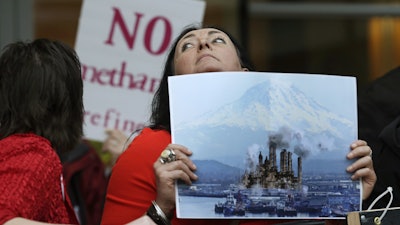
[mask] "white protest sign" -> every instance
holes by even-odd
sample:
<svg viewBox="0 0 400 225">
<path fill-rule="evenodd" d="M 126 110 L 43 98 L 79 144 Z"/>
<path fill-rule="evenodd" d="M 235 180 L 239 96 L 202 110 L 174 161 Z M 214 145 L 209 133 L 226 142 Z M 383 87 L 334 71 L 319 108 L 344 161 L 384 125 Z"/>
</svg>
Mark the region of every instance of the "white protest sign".
<svg viewBox="0 0 400 225">
<path fill-rule="evenodd" d="M 84 97 L 85 115 L 84 134 L 87 139 L 103 141 L 105 137 L 104 130 L 109 128 L 122 130 L 127 134 L 144 126 L 149 119 L 151 99 L 159 84 L 166 56 L 173 41 L 185 27 L 193 23 L 197 24 L 202 23 L 206 2 L 197 0 L 143 0 L 139 1 L 129 0 L 84 0 L 82 7 L 75 49 L 80 58 L 82 66 L 82 75 L 84 82 Z"/>
</svg>

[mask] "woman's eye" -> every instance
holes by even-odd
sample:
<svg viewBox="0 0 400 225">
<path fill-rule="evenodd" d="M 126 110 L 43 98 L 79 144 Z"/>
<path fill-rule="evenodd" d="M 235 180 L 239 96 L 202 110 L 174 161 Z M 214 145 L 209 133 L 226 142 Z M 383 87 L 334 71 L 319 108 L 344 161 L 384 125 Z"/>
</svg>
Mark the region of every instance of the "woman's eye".
<svg viewBox="0 0 400 225">
<path fill-rule="evenodd" d="M 181 50 L 182 52 L 188 49 L 189 48 L 190 48 L 194 45 L 190 43 L 185 43 L 184 45 L 183 43 Z"/>
<path fill-rule="evenodd" d="M 222 38 L 218 38 L 220 37 L 216 38 L 213 40 L 213 42 L 218 43 L 226 43 L 224 39 Z"/>
</svg>

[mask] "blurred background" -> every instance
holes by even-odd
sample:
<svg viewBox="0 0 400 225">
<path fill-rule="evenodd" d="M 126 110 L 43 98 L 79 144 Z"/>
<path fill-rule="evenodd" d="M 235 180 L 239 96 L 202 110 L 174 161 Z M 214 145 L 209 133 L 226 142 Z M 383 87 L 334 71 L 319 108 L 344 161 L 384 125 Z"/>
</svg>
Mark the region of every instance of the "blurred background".
<svg viewBox="0 0 400 225">
<path fill-rule="evenodd" d="M 232 33 L 238 38 L 247 49 L 258 71 L 292 72 L 357 76 L 359 90 L 363 89 L 368 82 L 382 75 L 400 64 L 400 2 L 392 0 L 330 0 L 291 0 L 205 0 L 207 5 L 203 24 L 220 26 Z M 0 0 L 0 44 L 2 48 L 6 43 L 18 39 L 29 39 L 43 37 L 62 40 L 74 47 L 82 0 Z"/>
</svg>

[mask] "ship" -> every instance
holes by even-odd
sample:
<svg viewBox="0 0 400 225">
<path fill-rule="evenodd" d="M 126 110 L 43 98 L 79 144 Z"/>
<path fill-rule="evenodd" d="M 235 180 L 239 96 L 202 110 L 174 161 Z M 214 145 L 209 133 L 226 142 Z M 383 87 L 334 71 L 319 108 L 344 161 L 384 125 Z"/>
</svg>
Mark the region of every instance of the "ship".
<svg viewBox="0 0 400 225">
<path fill-rule="evenodd" d="M 332 210 L 330 206 L 329 205 L 325 205 L 323 206 L 322 206 L 320 214 L 320 217 L 330 217 L 332 214 Z"/>
<path fill-rule="evenodd" d="M 214 209 L 215 213 L 220 213 L 225 214 L 223 215 L 227 217 L 234 216 L 244 216 L 245 214 L 245 206 L 244 202 L 240 201 L 237 201 L 232 193 L 229 193 L 226 197 L 226 199 L 224 203 L 219 202 L 216 204 L 215 205 Z"/>
<path fill-rule="evenodd" d="M 276 205 L 275 201 L 271 200 L 262 199 L 254 198 L 250 198 L 246 203 L 245 209 L 247 212 L 254 213 L 275 213 L 276 211 Z"/>
<path fill-rule="evenodd" d="M 287 204 L 283 201 L 279 201 L 277 204 L 276 215 L 277 213 L 278 217 L 296 217 L 297 215 L 297 210 L 293 207 Z"/>
</svg>

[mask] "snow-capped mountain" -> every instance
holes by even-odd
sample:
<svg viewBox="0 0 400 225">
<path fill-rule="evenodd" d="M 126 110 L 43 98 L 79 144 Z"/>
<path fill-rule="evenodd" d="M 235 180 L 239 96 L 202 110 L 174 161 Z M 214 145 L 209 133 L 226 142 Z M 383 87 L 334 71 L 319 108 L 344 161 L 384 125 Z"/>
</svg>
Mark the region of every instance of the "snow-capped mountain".
<svg viewBox="0 0 400 225">
<path fill-rule="evenodd" d="M 311 99 L 294 87 L 282 82 L 272 81 L 259 84 L 251 88 L 238 100 L 227 105 L 221 107 L 200 117 L 196 120 L 177 127 L 179 129 L 191 126 L 206 126 L 215 127 L 223 125 L 254 129 L 252 130 L 262 129 L 272 131 L 284 127 L 300 128 L 308 132 L 318 133 L 328 130 L 338 137 L 345 135 L 348 131 L 353 132 L 350 127 L 354 126 L 353 122 L 329 111 L 322 106 Z"/>
<path fill-rule="evenodd" d="M 229 159 L 234 158 L 241 154 L 243 158 L 250 145 L 256 144 L 260 146 L 260 151 L 268 151 L 268 143 L 271 138 L 282 148 L 286 148 L 299 156 L 305 157 L 339 157 L 336 151 L 346 152 L 350 143 L 356 138 L 356 123 L 341 115 L 331 112 L 295 87 L 279 80 L 269 79 L 250 88 L 237 100 L 206 113 L 196 119 L 186 123 L 179 124 L 174 127 L 175 142 L 186 145 L 193 150 L 202 149 L 197 155 L 201 158 L 210 157 L 210 153 L 216 157 L 220 157 L 230 165 Z M 329 101 L 330 95 L 325 99 Z M 221 151 L 222 147 L 228 149 Z M 322 151 L 325 155 L 321 156 Z"/>
</svg>

